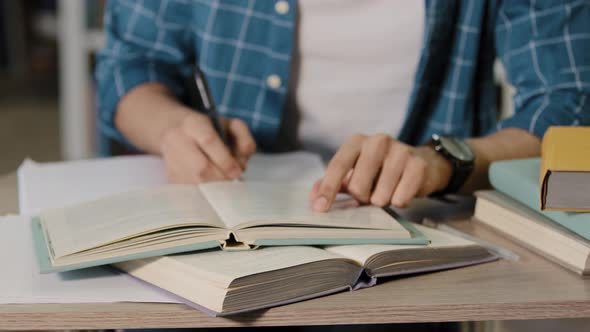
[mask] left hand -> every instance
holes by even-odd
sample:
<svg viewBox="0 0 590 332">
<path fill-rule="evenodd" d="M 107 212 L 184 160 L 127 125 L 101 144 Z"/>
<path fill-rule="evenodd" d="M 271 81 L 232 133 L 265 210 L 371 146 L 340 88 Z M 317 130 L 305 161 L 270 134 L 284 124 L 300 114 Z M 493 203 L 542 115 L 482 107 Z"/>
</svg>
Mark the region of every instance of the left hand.
<svg viewBox="0 0 590 332">
<path fill-rule="evenodd" d="M 315 183 L 310 194 L 313 211 L 322 212 L 329 210 L 339 192 L 347 193 L 361 203 L 374 205 L 383 207 L 392 204 L 398 207 L 406 207 L 413 198 L 424 196 L 445 188 L 452 174 L 452 165 L 429 146 L 413 147 L 400 142 L 391 137 L 384 134 L 369 136 L 357 134 L 348 139 L 340 148 L 329 163 L 325 175 Z"/>
</svg>

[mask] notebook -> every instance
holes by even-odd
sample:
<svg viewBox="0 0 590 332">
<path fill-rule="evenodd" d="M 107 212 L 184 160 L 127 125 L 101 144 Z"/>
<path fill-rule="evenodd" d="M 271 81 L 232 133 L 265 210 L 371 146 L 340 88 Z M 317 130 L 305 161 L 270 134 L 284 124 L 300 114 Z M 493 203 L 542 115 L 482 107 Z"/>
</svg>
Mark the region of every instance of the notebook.
<svg viewBox="0 0 590 332">
<path fill-rule="evenodd" d="M 165 291 L 188 305 L 215 316 L 222 316 L 296 302 L 342 291 L 374 286 L 380 278 L 453 268 L 491 261 L 498 258 L 474 242 L 416 224 L 415 228 L 432 240 L 428 246 L 390 245 L 355 245 L 319 247 L 302 246 L 296 247 L 267 247 L 252 251 L 223 252 L 214 251 L 158 257 L 117 263 L 115 267 L 142 281 Z"/>
</svg>

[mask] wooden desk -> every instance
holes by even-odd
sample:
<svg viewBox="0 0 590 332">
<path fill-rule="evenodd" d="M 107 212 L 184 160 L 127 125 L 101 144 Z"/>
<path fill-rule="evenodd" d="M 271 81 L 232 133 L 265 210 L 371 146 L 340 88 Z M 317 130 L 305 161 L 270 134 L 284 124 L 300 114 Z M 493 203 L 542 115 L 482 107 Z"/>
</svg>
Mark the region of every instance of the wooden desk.
<svg viewBox="0 0 590 332">
<path fill-rule="evenodd" d="M 465 268 L 391 280 L 373 288 L 347 293 L 343 293 L 308 301 L 228 318 L 213 318 L 183 305 L 171 304 L 137 303 L 54 305 L 0 305 L 0 329 L 96 329 L 121 328 L 263 326 L 348 324 L 376 324 L 381 323 L 528 319 L 590 317 L 590 280 L 585 280 L 503 239 L 486 229 L 466 221 L 450 222 L 452 226 L 512 250 L 521 256 L 520 261 L 516 262 L 506 260 Z M 14 175 L 0 177 L 0 195 L 16 195 Z M 16 197 L 0 197 L 0 211 L 16 211 Z"/>
</svg>

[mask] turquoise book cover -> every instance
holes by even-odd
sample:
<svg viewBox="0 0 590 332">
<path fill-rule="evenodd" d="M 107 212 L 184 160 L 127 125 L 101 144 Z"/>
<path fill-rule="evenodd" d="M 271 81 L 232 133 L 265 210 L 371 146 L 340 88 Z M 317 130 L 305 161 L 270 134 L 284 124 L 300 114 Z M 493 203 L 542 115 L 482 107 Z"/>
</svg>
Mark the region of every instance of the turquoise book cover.
<svg viewBox="0 0 590 332">
<path fill-rule="evenodd" d="M 189 252 L 194 252 L 202 250 L 222 247 L 220 241 L 211 241 L 179 246 L 158 250 L 150 250 L 134 254 L 124 255 L 114 257 L 106 259 L 92 260 L 83 263 L 60 266 L 53 266 L 51 260 L 47 239 L 44 234 L 40 221 L 38 217 L 31 218 L 31 228 L 39 270 L 42 273 L 62 272 L 116 263 L 126 261 L 173 254 Z M 406 221 L 396 215 L 397 220 L 410 232 L 412 238 L 402 239 L 321 239 L 316 238 L 302 239 L 256 240 L 256 246 L 280 246 L 303 245 L 340 245 L 363 244 L 389 244 L 412 245 L 426 245 L 431 242 L 422 232 L 413 226 L 411 222 Z M 395 214 L 394 212 L 386 209 L 388 213 Z"/>
<path fill-rule="evenodd" d="M 524 159 L 501 161 L 492 163 L 489 172 L 489 178 L 492 186 L 497 190 L 509 196 L 532 209 L 544 215 L 564 227 L 590 241 L 590 213 L 576 213 L 556 211 L 541 211 L 539 199 L 540 195 L 539 181 L 540 169 L 540 158 L 532 158 L 530 159 Z"/>
</svg>

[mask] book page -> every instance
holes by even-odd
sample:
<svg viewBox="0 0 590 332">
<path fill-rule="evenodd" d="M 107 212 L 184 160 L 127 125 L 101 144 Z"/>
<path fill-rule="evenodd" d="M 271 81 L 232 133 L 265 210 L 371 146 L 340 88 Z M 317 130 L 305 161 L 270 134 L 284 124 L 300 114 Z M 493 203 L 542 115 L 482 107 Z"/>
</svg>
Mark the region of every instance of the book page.
<svg viewBox="0 0 590 332">
<path fill-rule="evenodd" d="M 380 208 L 369 206 L 356 207 L 356 205 L 337 204 L 327 213 L 318 213 L 311 210 L 309 199 L 310 186 L 304 186 L 282 183 L 250 182 L 219 182 L 199 185 L 204 195 L 228 228 L 238 229 L 260 225 L 300 225 L 330 227 L 372 229 L 399 230 L 402 234 L 409 233 L 401 224 Z"/>
<path fill-rule="evenodd" d="M 199 277 L 219 284 L 219 286 L 226 287 L 234 280 L 243 277 L 265 272 L 277 270 L 319 261 L 331 259 L 343 259 L 342 256 L 324 250 L 320 248 L 307 246 L 280 246 L 276 247 L 263 247 L 256 250 L 244 251 L 221 251 L 217 250 L 194 254 L 182 254 L 169 256 L 165 257 L 192 267 L 199 273 Z"/>
<path fill-rule="evenodd" d="M 328 246 L 324 247 L 325 250 L 351 259 L 361 265 L 365 265 L 367 260 L 376 254 L 389 251 L 422 248 L 425 250 L 436 248 L 457 247 L 475 245 L 474 242 L 461 238 L 445 232 L 428 227 L 416 224 L 412 225 L 423 233 L 431 242 L 431 243 L 425 246 L 421 245 L 356 245 Z"/>
<path fill-rule="evenodd" d="M 207 225 L 211 227 L 224 228 L 218 217 L 196 186 L 184 185 L 167 185 L 159 187 L 135 191 L 111 196 L 97 200 L 60 209 L 47 210 L 41 213 L 40 217 L 51 242 L 55 257 L 60 257 L 129 237 L 165 228 L 181 226 L 198 225 Z"/>
</svg>

